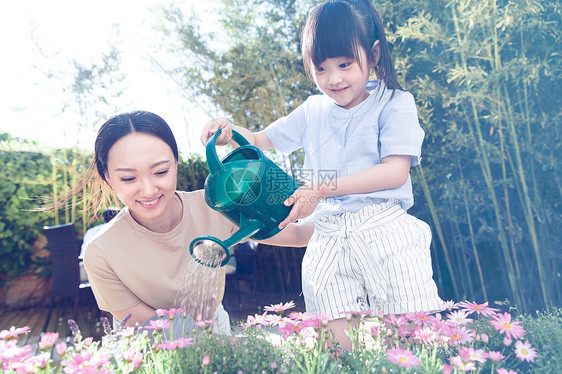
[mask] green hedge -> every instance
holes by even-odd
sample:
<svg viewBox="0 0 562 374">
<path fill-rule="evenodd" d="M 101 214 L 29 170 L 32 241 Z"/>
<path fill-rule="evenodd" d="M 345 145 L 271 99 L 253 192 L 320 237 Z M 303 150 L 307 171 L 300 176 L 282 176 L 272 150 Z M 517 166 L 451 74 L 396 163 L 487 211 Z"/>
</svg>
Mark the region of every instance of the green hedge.
<svg viewBox="0 0 562 374">
<path fill-rule="evenodd" d="M 73 186 L 77 184 L 89 164 L 92 153 L 77 149 L 52 149 L 36 143 L 12 137 L 6 133 L 0 133 L 0 163 L 3 175 L 0 179 L 0 287 L 20 275 L 32 272 L 42 274 L 49 274 L 48 259 L 34 256 L 34 243 L 40 237 L 43 226 L 71 222 L 75 223 L 80 238 L 87 228 L 95 223 L 90 215 L 83 211 L 80 202 L 81 196 L 77 196 L 68 206 L 60 208 L 57 213 L 34 211 L 46 201 L 52 201 L 53 195 L 62 196 Z M 180 161 L 178 177 L 178 189 L 187 191 L 202 188 L 208 171 L 206 163 L 197 155 Z"/>
</svg>

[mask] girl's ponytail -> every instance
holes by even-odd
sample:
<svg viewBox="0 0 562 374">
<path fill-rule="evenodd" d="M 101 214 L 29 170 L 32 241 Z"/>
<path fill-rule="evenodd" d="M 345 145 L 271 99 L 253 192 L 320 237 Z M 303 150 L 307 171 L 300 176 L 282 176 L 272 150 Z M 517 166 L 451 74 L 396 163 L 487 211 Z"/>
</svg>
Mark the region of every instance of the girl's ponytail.
<svg viewBox="0 0 562 374">
<path fill-rule="evenodd" d="M 379 40 L 380 56 L 378 64 L 374 68 L 378 79 L 384 80 L 386 87 L 392 90 L 398 89 L 403 90 L 398 82 L 395 68 L 392 59 L 389 46 L 387 41 L 382 19 L 372 4 L 369 0 L 342 0 L 349 4 L 358 22 L 363 25 L 363 30 L 372 38 L 371 47 L 376 40 Z M 369 15 L 367 18 L 363 15 Z"/>
</svg>

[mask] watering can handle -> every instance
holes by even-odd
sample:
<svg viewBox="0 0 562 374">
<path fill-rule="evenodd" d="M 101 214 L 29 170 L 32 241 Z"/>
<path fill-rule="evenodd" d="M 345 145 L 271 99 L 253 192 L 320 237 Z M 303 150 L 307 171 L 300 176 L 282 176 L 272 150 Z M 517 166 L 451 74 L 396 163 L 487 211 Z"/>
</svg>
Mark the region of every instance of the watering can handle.
<svg viewBox="0 0 562 374">
<path fill-rule="evenodd" d="M 207 143 L 206 148 L 206 155 L 208 167 L 211 174 L 215 174 L 225 169 L 222 163 L 218 158 L 216 151 L 216 141 L 222 130 L 222 128 L 210 137 Z M 240 146 L 249 145 L 250 143 L 239 133 L 233 130 L 232 129 L 233 136 L 233 140 Z"/>
</svg>

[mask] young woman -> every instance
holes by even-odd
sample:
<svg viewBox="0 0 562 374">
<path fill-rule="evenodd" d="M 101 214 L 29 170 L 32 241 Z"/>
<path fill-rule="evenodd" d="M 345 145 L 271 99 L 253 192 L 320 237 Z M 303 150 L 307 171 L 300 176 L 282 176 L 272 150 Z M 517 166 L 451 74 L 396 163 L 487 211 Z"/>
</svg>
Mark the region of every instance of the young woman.
<svg viewBox="0 0 562 374">
<path fill-rule="evenodd" d="M 101 126 L 96 139 L 92 165 L 82 185 L 93 178 L 102 186 L 102 194 L 112 193 L 124 204 L 124 208 L 90 241 L 85 252 L 84 263 L 92 289 L 100 309 L 110 312 L 119 321 L 129 314 L 128 325 L 141 324 L 155 316 L 156 309 L 183 308 L 192 318 L 216 319 L 221 331 L 230 332 L 229 319 L 221 304 L 224 291 L 224 269 L 212 269 L 196 264 L 189 252 L 189 244 L 196 236 L 211 235 L 223 240 L 238 229 L 223 216 L 205 205 L 203 190 L 188 192 L 176 191 L 178 160 L 178 148 L 171 130 L 166 122 L 156 114 L 143 111 L 115 115 Z M 292 244 L 306 245 L 312 231 L 298 229 L 298 225 L 294 225 L 285 230 Z M 281 245 L 290 243 L 284 242 L 283 235 L 278 235 L 272 242 Z M 191 274 L 186 275 L 187 269 L 192 269 Z"/>
</svg>

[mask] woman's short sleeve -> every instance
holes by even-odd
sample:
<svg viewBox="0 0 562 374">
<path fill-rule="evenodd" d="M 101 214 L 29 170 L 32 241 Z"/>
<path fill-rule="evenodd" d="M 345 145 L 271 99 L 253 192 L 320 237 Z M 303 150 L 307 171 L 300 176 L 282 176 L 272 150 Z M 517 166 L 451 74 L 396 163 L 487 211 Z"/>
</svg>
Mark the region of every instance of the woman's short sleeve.
<svg viewBox="0 0 562 374">
<path fill-rule="evenodd" d="M 142 302 L 119 278 L 112 270 L 112 266 L 99 248 L 95 244 L 90 243 L 85 251 L 84 264 L 93 293 L 98 304 L 99 309 L 110 312 L 119 311 L 129 309 Z"/>
</svg>

